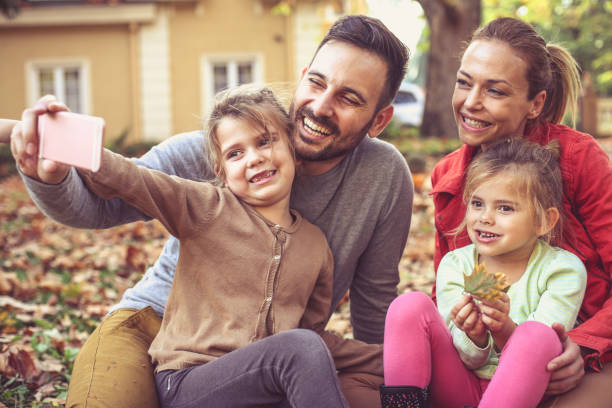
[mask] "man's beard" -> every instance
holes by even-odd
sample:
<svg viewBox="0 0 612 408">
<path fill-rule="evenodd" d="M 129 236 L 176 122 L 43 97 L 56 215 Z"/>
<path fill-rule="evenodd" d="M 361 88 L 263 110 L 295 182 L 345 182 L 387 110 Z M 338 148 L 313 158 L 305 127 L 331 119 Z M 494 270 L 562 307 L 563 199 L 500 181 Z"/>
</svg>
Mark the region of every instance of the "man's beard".
<svg viewBox="0 0 612 408">
<path fill-rule="evenodd" d="M 338 146 L 336 143 L 340 133 L 339 127 L 328 118 L 322 117 L 317 117 L 308 106 L 302 106 L 296 110 L 292 101 L 289 112 L 291 120 L 294 124 L 294 133 L 293 137 L 296 156 L 300 159 L 308 161 L 325 161 L 343 156 L 355 148 L 363 139 L 374 120 L 375 116 L 372 117 L 365 126 L 360 129 L 355 136 L 351 135 L 344 136 L 340 138 L 341 141 L 348 140 L 352 140 L 355 142 L 345 146 Z M 317 146 L 317 143 L 307 138 L 303 137 L 300 131 L 301 123 L 303 117 L 307 117 L 319 124 L 328 128 L 332 133 L 330 136 L 333 140 L 320 150 L 308 149 L 308 146 L 302 146 L 295 142 L 298 140 L 307 145 Z"/>
</svg>

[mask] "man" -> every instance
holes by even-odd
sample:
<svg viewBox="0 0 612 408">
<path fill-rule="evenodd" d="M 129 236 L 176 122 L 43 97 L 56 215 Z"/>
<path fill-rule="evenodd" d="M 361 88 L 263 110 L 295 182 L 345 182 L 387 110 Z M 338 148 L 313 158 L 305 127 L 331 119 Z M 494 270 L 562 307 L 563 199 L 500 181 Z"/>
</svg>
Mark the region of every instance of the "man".
<svg viewBox="0 0 612 408">
<path fill-rule="evenodd" d="M 356 339 L 372 343 L 382 343 L 385 314 L 389 304 L 395 297 L 399 279 L 397 267 L 405 245 L 410 224 L 413 189 L 410 173 L 404 160 L 397 150 L 389 144 L 374 139 L 390 121 L 393 111 L 391 103 L 404 76 L 408 57 L 406 47 L 378 20 L 362 16 L 348 16 L 335 23 L 320 44 L 310 65 L 304 69 L 296 90 L 290 112 L 295 123 L 293 139 L 297 156 L 303 162 L 294 184 L 291 205 L 324 231 L 334 256 L 334 287 L 331 314 L 350 287 L 351 319 Z M 158 329 L 172 280 L 177 259 L 179 242 L 170 237 L 157 261 L 134 287 L 128 290 L 85 344 L 75 363 L 68 395 L 67 406 L 157 407 L 153 376 L 147 350 Z M 104 228 L 147 218 L 135 209 L 118 200 L 105 201 L 91 194 L 85 187 L 74 169 L 36 159 L 36 120 L 41 113 L 66 109 L 52 97 L 45 97 L 33 108 L 25 111 L 21 121 L 12 134 L 11 147 L 26 184 L 34 200 L 45 213 L 55 220 L 74 227 L 89 228 Z M 214 178 L 206 161 L 200 132 L 191 132 L 168 139 L 137 160 L 140 164 L 182 177 L 199 180 Z M 379 404 L 377 389 L 383 379 L 366 373 L 341 374 L 344 393 L 352 406 L 372 407 Z"/>
</svg>

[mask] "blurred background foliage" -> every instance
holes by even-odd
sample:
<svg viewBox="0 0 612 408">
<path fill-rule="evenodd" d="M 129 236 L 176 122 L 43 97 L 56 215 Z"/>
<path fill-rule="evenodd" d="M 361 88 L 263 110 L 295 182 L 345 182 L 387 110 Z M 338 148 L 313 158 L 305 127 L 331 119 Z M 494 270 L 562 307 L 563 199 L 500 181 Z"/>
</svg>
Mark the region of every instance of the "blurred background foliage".
<svg viewBox="0 0 612 408">
<path fill-rule="evenodd" d="M 547 41 L 560 44 L 569 50 L 579 64 L 582 70 L 591 73 L 597 92 L 600 96 L 612 96 L 612 1 L 608 0 L 482 0 L 483 24 L 499 16 L 515 16 L 534 25 L 538 31 Z"/>
</svg>

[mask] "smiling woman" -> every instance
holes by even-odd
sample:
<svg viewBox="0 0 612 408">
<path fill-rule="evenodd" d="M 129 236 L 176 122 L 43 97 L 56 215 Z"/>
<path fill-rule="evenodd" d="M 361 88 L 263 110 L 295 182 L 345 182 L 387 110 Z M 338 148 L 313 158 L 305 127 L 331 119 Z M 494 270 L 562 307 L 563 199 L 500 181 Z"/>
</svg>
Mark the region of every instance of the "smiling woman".
<svg viewBox="0 0 612 408">
<path fill-rule="evenodd" d="M 580 86 L 576 62 L 563 48 L 546 42 L 530 25 L 513 18 L 498 18 L 476 31 L 462 58 L 453 97 L 455 117 L 463 147 L 441 160 L 431 173 L 435 209 L 436 237 L 435 268 L 446 253 L 470 243 L 466 231 L 453 238 L 451 233 L 461 222 L 459 215 L 465 211 L 462 195 L 467 167 L 477 154 L 498 140 L 522 138 L 544 146 L 554 139 L 560 142 L 560 165 L 563 178 L 563 211 L 567 218 L 560 245 L 577 255 L 586 266 L 590 281 L 579 315 L 579 325 L 568 333 L 558 327 L 559 338 L 563 341 L 563 353 L 549 363 L 547 368 L 553 373 L 547 389 L 547 395 L 557 395 L 572 389 L 583 379 L 584 367 L 590 371 L 583 380 L 589 384 L 599 369 L 612 359 L 612 333 L 608 323 L 612 318 L 612 304 L 609 300 L 612 289 L 612 238 L 609 233 L 612 226 L 612 167 L 608 156 L 591 136 L 559 124 L 568 107 L 574 114 Z M 584 405 L 598 407 L 610 404 L 603 396 L 606 391 L 601 387 L 594 391 L 586 385 L 558 398 L 555 407 Z M 604 371 L 609 378 L 611 370 Z M 572 402 L 564 405 L 569 398 Z"/>
</svg>

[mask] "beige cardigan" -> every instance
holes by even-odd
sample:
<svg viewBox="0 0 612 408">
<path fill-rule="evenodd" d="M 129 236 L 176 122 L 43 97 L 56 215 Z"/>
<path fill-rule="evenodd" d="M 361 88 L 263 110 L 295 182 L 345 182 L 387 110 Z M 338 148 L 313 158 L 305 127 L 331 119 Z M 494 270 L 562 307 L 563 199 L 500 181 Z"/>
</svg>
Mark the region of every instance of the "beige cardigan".
<svg viewBox="0 0 612 408">
<path fill-rule="evenodd" d="M 160 330 L 149 350 L 157 372 L 168 369 L 179 369 L 208 362 L 247 344 L 275 333 L 295 328 L 311 329 L 322 335 L 339 370 L 366 372 L 382 376 L 382 346 L 344 339 L 323 330 L 330 314 L 333 274 L 333 257 L 323 233 L 293 210 L 294 222 L 289 228 L 283 228 L 268 221 L 248 205 L 242 202 L 226 188 L 182 179 L 135 165 L 132 161 L 105 150 L 102 169 L 97 173 L 80 172 L 89 188 L 97 194 L 107 198 L 119 197 L 159 221 L 181 241 L 177 269 Z"/>
</svg>

